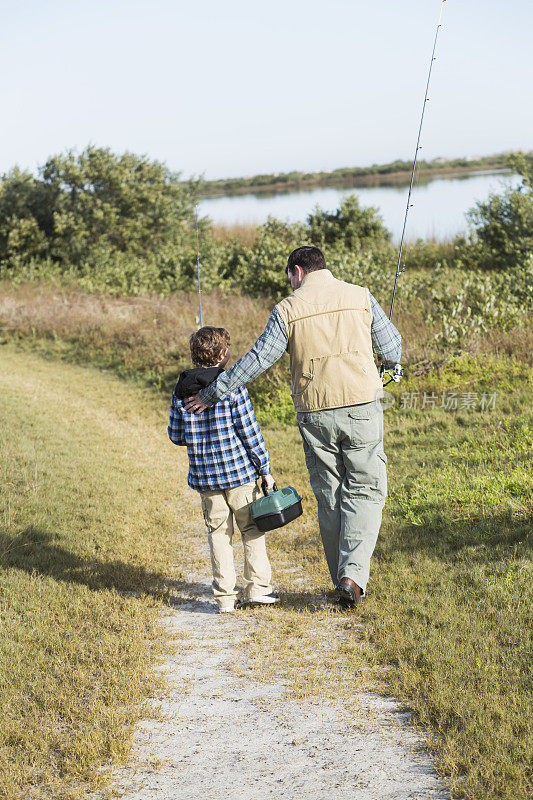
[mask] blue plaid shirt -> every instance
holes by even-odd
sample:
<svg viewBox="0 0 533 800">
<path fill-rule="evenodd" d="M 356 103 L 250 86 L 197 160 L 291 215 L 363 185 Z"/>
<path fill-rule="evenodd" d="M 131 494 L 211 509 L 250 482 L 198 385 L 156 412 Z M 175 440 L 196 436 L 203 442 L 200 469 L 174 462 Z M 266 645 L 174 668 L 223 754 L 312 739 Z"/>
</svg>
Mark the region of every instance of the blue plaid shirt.
<svg viewBox="0 0 533 800">
<path fill-rule="evenodd" d="M 188 485 L 199 492 L 236 487 L 270 473 L 270 460 L 246 388 L 241 386 L 223 401 L 197 415 L 186 411 L 181 400 L 172 396 L 168 436 L 174 444 L 186 446 L 189 460 Z"/>
<path fill-rule="evenodd" d="M 288 345 L 288 337 L 285 326 L 277 310 L 274 308 L 263 332 L 249 352 L 239 359 L 231 369 L 219 375 L 218 379 L 199 392 L 200 399 L 207 406 L 212 406 L 239 385 L 250 383 L 282 357 Z M 385 366 L 393 365 L 399 362 L 401 357 L 401 335 L 375 299 L 370 293 L 370 298 L 373 318 L 371 328 L 373 350 L 380 356 Z"/>
</svg>

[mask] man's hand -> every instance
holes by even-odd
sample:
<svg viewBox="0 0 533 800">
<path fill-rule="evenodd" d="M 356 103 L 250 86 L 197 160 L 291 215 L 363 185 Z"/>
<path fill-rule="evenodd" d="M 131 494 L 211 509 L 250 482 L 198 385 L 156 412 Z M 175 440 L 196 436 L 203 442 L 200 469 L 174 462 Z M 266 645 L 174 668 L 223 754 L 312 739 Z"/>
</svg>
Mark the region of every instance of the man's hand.
<svg viewBox="0 0 533 800">
<path fill-rule="evenodd" d="M 274 489 L 275 482 L 273 477 L 270 473 L 269 475 L 263 476 L 262 481 L 266 486 L 266 491 L 269 492 L 273 491 Z"/>
<path fill-rule="evenodd" d="M 208 408 L 200 399 L 198 394 L 193 396 L 185 399 L 184 404 L 185 409 L 190 413 L 198 414 L 202 412 Z"/>
</svg>

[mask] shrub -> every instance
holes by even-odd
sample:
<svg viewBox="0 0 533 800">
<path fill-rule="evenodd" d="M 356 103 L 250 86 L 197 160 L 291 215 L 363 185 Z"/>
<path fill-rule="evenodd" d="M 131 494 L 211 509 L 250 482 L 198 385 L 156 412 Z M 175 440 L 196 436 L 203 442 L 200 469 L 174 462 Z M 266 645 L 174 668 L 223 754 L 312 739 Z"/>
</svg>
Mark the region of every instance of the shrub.
<svg viewBox="0 0 533 800">
<path fill-rule="evenodd" d="M 317 207 L 307 218 L 307 232 L 309 241 L 316 246 L 323 248 L 340 246 L 354 253 L 381 247 L 391 241 L 391 234 L 385 227 L 381 217 L 375 208 L 361 208 L 357 196 L 352 194 L 345 198 L 338 209 L 333 213 L 326 212 Z"/>
<path fill-rule="evenodd" d="M 288 294 L 289 288 L 285 269 L 289 252 L 307 241 L 306 227 L 298 223 L 289 224 L 270 218 L 260 228 L 258 237 L 251 248 L 239 248 L 234 257 L 231 270 L 226 271 L 227 281 L 252 295 L 268 295 L 277 300 Z"/>
<path fill-rule="evenodd" d="M 526 261 L 533 252 L 533 198 L 531 160 L 522 155 L 511 158 L 511 164 L 522 177 L 522 185 L 517 189 L 508 189 L 501 194 L 491 194 L 487 201 L 477 203 L 476 207 L 469 212 L 469 217 L 472 227 L 472 255 L 481 268 L 503 271 L 508 269 L 513 270 L 524 268 Z"/>
<path fill-rule="evenodd" d="M 435 338 L 444 344 L 460 346 L 480 335 L 496 330 L 509 331 L 524 319 L 531 304 L 533 285 L 533 259 L 530 257 L 518 281 L 514 274 L 489 273 L 479 270 L 458 269 L 450 275 L 450 271 L 439 268 L 434 271 L 432 275 L 418 280 L 412 290 L 419 297 L 429 299 L 430 317 L 431 321 L 437 322 L 440 329 Z"/>
<path fill-rule="evenodd" d="M 66 269 L 96 262 L 100 253 L 126 254 L 137 259 L 148 259 L 171 246 L 177 251 L 194 249 L 193 209 L 198 197 L 199 181 L 181 181 L 178 173 L 173 173 L 163 164 L 129 153 L 116 155 L 106 148 L 87 147 L 79 156 L 72 152 L 52 157 L 40 169 L 38 178 L 15 169 L 3 177 L 0 186 L 0 259 L 16 269 L 21 262 L 40 257 L 47 257 L 64 265 Z"/>
</svg>

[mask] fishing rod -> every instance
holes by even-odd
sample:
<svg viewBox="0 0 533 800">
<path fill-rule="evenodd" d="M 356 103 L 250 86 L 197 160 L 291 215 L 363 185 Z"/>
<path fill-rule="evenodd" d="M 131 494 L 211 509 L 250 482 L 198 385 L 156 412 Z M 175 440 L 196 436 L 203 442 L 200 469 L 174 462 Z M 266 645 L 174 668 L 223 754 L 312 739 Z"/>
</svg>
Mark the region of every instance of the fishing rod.
<svg viewBox="0 0 533 800">
<path fill-rule="evenodd" d="M 198 205 L 196 205 L 195 208 L 196 240 L 197 260 L 197 271 L 198 291 L 199 313 L 199 319 L 200 327 L 202 327 L 202 312 L 201 295 L 200 272 L 199 240 L 198 213 Z"/>
<path fill-rule="evenodd" d="M 439 33 L 442 21 L 444 6 L 447 0 L 442 0 L 438 22 L 435 34 L 432 52 L 429 67 L 417 138 L 410 179 L 402 231 L 399 249 L 391 304 L 389 314 L 389 320 L 391 320 L 395 302 L 399 276 L 405 272 L 405 264 L 401 265 L 406 230 L 409 211 L 412 206 L 411 199 L 419 151 L 422 149 L 420 143 L 426 107 L 433 66 Z M 391 381 L 398 382 L 403 374 L 403 369 L 400 364 L 396 364 L 391 372 L 382 364 L 380 368 L 380 377 L 389 376 L 389 380 L 384 383 L 384 386 L 388 385 Z"/>
</svg>

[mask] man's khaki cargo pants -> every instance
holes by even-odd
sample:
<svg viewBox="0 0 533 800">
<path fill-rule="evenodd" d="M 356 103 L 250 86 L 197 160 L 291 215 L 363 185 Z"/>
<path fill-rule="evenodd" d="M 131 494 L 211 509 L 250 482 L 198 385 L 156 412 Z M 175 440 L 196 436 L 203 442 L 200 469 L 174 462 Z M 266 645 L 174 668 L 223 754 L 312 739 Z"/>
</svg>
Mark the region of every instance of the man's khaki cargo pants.
<svg viewBox="0 0 533 800">
<path fill-rule="evenodd" d="M 350 578 L 365 592 L 369 576 L 370 561 L 378 536 L 387 492 L 386 457 L 383 447 L 383 411 L 378 401 L 353 406 L 309 412 L 298 412 L 297 419 L 303 442 L 306 463 L 312 488 L 318 503 L 318 518 L 321 537 L 330 574 L 335 587 L 343 576 Z"/>
</svg>

